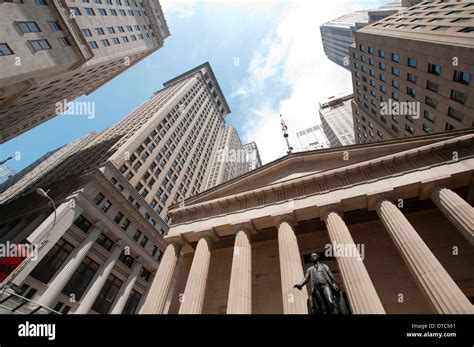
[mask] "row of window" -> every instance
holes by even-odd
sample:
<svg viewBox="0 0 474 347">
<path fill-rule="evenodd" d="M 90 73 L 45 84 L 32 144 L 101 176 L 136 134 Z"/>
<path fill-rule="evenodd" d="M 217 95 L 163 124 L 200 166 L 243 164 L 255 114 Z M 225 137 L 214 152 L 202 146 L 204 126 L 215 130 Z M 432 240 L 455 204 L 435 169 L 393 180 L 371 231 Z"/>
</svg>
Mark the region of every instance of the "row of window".
<svg viewBox="0 0 474 347">
<path fill-rule="evenodd" d="M 99 41 L 103 47 L 106 47 L 111 46 L 109 39 L 103 39 Z M 99 48 L 99 47 L 96 41 L 88 41 L 88 44 L 91 49 L 95 49 Z M 139 38 L 140 40 L 144 39 L 143 35 L 139 33 L 138 37 L 135 35 L 131 35 L 130 37 L 132 41 L 137 41 Z M 112 37 L 112 43 L 115 44 L 121 44 L 120 40 L 118 37 L 114 37 L 113 39 Z M 124 44 L 130 42 L 128 36 L 122 36 L 122 40 Z M 147 32 L 147 36 L 149 37 L 149 35 Z"/>
<path fill-rule="evenodd" d="M 107 13 L 107 9 L 103 8 L 98 8 L 97 10 L 100 16 L 108 16 L 109 12 L 111 16 L 118 16 L 119 14 L 122 16 L 127 16 L 127 10 L 119 9 L 118 13 L 116 9 L 110 9 Z M 82 14 L 79 8 L 77 7 L 69 7 L 70 11 L 71 18 L 75 18 L 75 16 L 81 16 Z M 96 14 L 93 8 L 89 7 L 86 7 L 83 9 L 86 15 L 91 16 L 96 16 Z M 142 12 L 138 10 L 132 11 L 134 10 L 128 10 L 128 15 L 131 16 L 135 16 L 135 12 L 137 16 L 142 16 Z M 143 15 L 146 16 L 146 14 L 143 10 Z"/>
</svg>

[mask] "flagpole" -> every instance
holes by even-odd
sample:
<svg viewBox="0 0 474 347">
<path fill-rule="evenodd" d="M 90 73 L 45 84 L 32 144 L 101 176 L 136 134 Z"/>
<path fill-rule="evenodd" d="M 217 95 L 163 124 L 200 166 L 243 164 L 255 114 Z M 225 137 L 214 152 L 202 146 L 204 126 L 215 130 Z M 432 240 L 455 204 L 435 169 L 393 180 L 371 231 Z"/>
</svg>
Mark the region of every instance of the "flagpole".
<svg viewBox="0 0 474 347">
<path fill-rule="evenodd" d="M 280 115 L 281 120 L 282 130 L 284 133 L 284 135 L 283 135 L 286 141 L 287 147 L 287 154 L 291 154 L 293 149 L 289 142 L 287 130 L 287 127 L 282 117 L 282 115 Z"/>
</svg>

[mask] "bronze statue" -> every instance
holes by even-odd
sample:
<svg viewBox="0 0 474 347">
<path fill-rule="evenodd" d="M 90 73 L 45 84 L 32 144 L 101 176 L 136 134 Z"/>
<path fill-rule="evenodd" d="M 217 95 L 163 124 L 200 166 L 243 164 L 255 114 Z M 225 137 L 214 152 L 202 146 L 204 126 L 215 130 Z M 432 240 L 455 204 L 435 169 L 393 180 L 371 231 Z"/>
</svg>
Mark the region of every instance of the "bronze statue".
<svg viewBox="0 0 474 347">
<path fill-rule="evenodd" d="M 319 262 L 319 257 L 316 253 L 312 253 L 311 258 L 314 264 L 306 270 L 305 278 L 299 283 L 293 286 L 299 290 L 302 290 L 303 286 L 309 282 L 311 287 L 311 292 L 308 298 L 308 310 L 309 314 L 348 314 L 347 309 L 341 292 L 333 275 L 326 264 Z"/>
</svg>

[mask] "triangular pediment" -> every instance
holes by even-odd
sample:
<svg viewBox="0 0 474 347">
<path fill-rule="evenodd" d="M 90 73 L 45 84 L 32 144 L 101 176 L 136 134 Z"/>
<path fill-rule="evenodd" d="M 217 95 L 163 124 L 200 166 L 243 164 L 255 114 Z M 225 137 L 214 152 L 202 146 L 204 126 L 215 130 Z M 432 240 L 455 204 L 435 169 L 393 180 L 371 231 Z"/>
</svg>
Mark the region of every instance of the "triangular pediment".
<svg viewBox="0 0 474 347">
<path fill-rule="evenodd" d="M 474 132 L 471 130 L 446 133 L 370 143 L 318 150 L 294 153 L 278 159 L 248 173 L 203 192 L 186 200 L 185 205 L 198 204 L 202 202 L 219 199 L 228 196 L 267 187 L 273 187 L 277 190 L 283 183 L 293 180 L 340 168 L 354 164 L 361 163 L 378 158 L 385 157 L 420 147 L 431 145 Z"/>
</svg>

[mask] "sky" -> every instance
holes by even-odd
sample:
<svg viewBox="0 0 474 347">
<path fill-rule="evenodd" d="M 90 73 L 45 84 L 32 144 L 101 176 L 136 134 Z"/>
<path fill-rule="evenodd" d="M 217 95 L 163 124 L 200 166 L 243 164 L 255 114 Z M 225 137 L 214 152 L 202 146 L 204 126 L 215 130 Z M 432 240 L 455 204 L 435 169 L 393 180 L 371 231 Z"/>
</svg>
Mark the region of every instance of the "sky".
<svg viewBox="0 0 474 347">
<path fill-rule="evenodd" d="M 327 59 L 322 48 L 319 26 L 325 22 L 356 10 L 365 10 L 377 7 L 389 1 L 377 0 L 348 1 L 344 0 L 301 0 L 287 1 L 279 0 L 241 1 L 218 0 L 160 0 L 171 35 L 166 40 L 162 48 L 94 92 L 74 101 L 89 101 L 95 103 L 95 116 L 60 115 L 1 145 L 0 160 L 12 155 L 16 158 L 7 162 L 8 166 L 19 171 L 46 153 L 94 131 L 100 131 L 118 122 L 144 102 L 168 80 L 206 61 L 210 63 L 231 110 L 226 119 L 226 124 L 236 127 L 243 142 L 256 141 L 263 165 L 286 154 L 286 144 L 282 134 L 279 115 L 283 115 L 288 131 L 291 144 L 298 150 L 296 132 L 319 124 L 318 107 L 320 101 L 332 96 L 352 89 L 350 73 Z"/>
</svg>

